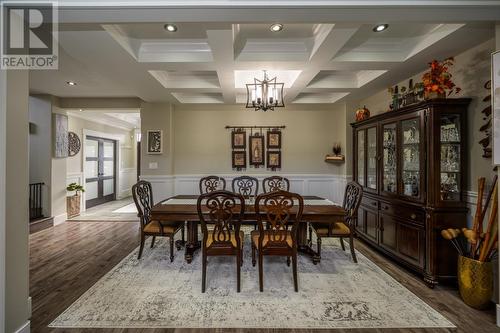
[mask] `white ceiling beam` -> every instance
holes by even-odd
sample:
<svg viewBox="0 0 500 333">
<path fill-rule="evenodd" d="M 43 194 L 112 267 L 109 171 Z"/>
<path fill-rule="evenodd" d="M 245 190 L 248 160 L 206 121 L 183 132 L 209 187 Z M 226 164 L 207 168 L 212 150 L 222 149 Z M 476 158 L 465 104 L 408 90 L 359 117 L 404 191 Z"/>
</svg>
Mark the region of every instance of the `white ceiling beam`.
<svg viewBox="0 0 500 333">
<path fill-rule="evenodd" d="M 233 104 L 236 102 L 236 96 L 234 90 L 234 86 L 235 82 L 234 77 L 234 71 L 233 67 L 234 61 L 233 32 L 232 30 L 207 30 L 208 43 L 211 48 L 217 74 L 223 94 L 224 103 Z"/>
<path fill-rule="evenodd" d="M 288 89 L 285 95 L 285 103 L 290 104 L 299 95 L 323 68 L 326 63 L 327 65 L 340 49 L 341 49 L 360 27 L 359 25 L 353 25 L 339 26 L 327 25 L 321 29 L 324 31 L 318 31 L 322 36 L 316 39 L 310 59 L 310 61 L 305 65 L 303 70 L 290 89 Z"/>
</svg>

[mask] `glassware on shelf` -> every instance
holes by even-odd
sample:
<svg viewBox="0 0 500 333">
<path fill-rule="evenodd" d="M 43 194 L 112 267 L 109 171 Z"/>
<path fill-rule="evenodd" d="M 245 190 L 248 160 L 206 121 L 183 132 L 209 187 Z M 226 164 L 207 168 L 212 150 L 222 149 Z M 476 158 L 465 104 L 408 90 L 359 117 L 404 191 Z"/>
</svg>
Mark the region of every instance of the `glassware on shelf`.
<svg viewBox="0 0 500 333">
<path fill-rule="evenodd" d="M 441 145 L 440 152 L 440 168 L 441 172 L 440 181 L 441 200 L 460 200 L 461 159 L 461 147 L 460 143 L 461 139 L 460 128 L 460 116 L 455 114 L 441 115 L 440 134 Z"/>
<path fill-rule="evenodd" d="M 396 144 L 396 124 L 394 123 L 392 124 L 384 125 L 383 128 L 383 190 L 389 192 L 397 193 L 397 177 Z"/>
<path fill-rule="evenodd" d="M 368 148 L 367 155 L 367 187 L 373 189 L 377 189 L 377 168 L 376 170 L 377 162 L 377 135 L 375 127 L 372 127 L 367 130 L 367 150 Z"/>
<path fill-rule="evenodd" d="M 364 179 L 365 173 L 365 132 L 364 130 L 360 130 L 359 132 L 358 130 L 357 155 L 358 155 L 357 162 L 357 180 L 360 185 L 363 186 L 365 185 Z"/>
</svg>

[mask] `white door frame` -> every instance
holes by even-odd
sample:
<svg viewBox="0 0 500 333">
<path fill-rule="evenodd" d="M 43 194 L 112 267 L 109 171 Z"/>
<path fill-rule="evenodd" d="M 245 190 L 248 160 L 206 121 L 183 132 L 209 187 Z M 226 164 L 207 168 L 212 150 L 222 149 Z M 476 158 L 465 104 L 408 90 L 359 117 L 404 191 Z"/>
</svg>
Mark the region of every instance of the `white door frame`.
<svg viewBox="0 0 500 333">
<path fill-rule="evenodd" d="M 121 143 L 123 143 L 125 139 L 125 135 L 119 134 L 114 134 L 95 131 L 83 128 L 82 133 L 82 137 L 83 141 L 82 148 L 82 166 L 83 174 L 82 185 L 84 185 L 86 180 L 85 159 L 86 154 L 85 149 L 86 146 L 87 136 L 92 136 L 107 139 L 115 140 L 117 145 L 116 150 L 115 180 L 115 190 L 116 200 L 119 196 L 120 187 L 121 153 L 121 148 L 120 150 Z M 85 191 L 82 194 L 82 211 L 86 211 L 86 200 Z"/>
</svg>

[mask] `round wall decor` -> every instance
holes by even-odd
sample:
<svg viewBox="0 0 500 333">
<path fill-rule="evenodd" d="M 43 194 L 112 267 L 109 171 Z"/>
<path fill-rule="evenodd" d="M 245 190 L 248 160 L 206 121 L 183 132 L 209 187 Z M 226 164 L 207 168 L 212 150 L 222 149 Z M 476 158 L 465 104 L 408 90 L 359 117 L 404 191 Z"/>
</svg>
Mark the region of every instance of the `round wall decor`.
<svg viewBox="0 0 500 333">
<path fill-rule="evenodd" d="M 81 148 L 81 142 L 77 134 L 73 132 L 68 132 L 68 154 L 70 157 L 78 154 Z"/>
</svg>

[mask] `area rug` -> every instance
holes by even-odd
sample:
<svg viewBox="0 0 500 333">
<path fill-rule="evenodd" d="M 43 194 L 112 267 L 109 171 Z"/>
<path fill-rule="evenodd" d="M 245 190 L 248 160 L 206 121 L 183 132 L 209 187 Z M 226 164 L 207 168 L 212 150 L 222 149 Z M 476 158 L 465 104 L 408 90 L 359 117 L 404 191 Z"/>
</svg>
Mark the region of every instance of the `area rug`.
<svg viewBox="0 0 500 333">
<path fill-rule="evenodd" d="M 313 265 L 308 257 L 300 255 L 298 264 L 299 276 L 299 293 L 294 292 L 291 267 L 287 267 L 285 258 L 273 257 L 264 259 L 264 293 L 258 291 L 258 268 L 251 265 L 251 254 L 248 233 L 246 239 L 241 279 L 242 289 L 240 293 L 236 293 L 236 272 L 235 259 L 230 257 L 209 258 L 206 293 L 201 293 L 201 254 L 197 254 L 190 265 L 185 262 L 182 250 L 175 253 L 175 261 L 171 264 L 168 258 L 168 242 L 164 240 L 158 241 L 153 250 L 146 246 L 141 260 L 136 259 L 138 248 L 125 258 L 51 323 L 49 327 L 70 328 L 314 328 L 320 329 L 345 328 L 422 328 L 455 327 L 452 323 L 388 275 L 367 258 L 358 252 L 358 265 L 352 262 L 348 248 L 343 252 L 337 240 L 324 240 L 321 264 Z"/>
</svg>

